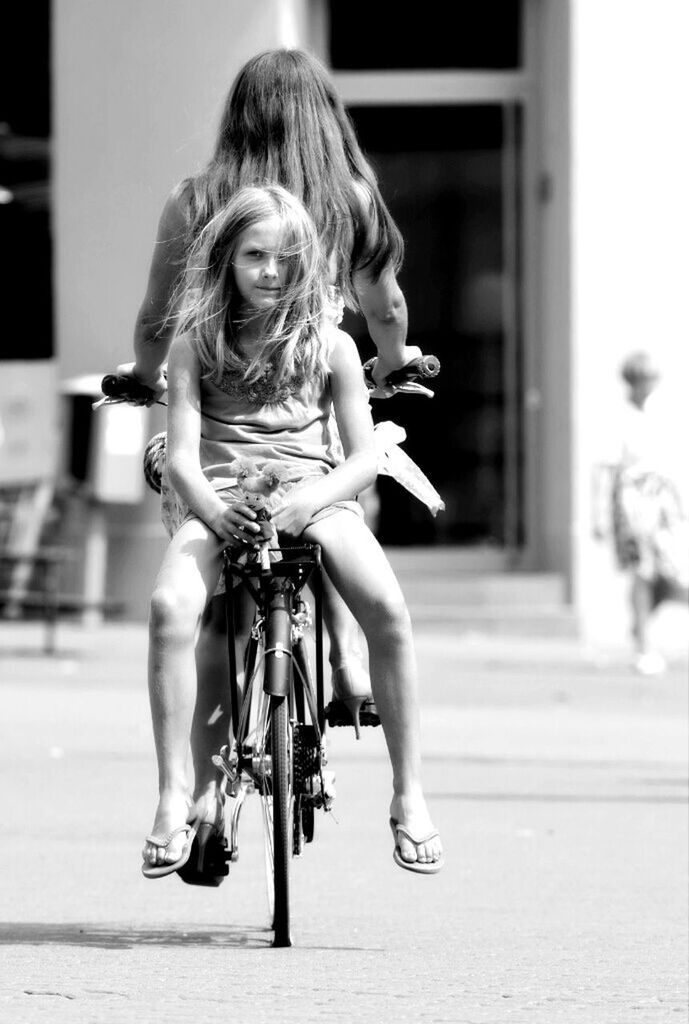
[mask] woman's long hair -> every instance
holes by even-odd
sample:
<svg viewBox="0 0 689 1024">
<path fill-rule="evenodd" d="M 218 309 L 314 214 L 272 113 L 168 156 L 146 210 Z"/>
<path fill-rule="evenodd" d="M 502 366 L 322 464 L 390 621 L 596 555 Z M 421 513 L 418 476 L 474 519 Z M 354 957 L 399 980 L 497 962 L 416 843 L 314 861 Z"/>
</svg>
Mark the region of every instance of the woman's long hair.
<svg viewBox="0 0 689 1024">
<path fill-rule="evenodd" d="M 314 223 L 301 202 L 279 185 L 240 188 L 222 209 L 199 232 L 190 252 L 185 285 L 186 306 L 181 313 L 180 333 L 189 333 L 205 375 L 218 383 L 226 372 L 250 385 L 263 378 L 268 371 L 276 391 L 296 377 L 302 380 L 321 380 L 326 370 L 326 342 L 323 329 L 328 295 L 328 269 Z M 252 318 L 252 311 L 246 309 L 235 283 L 233 262 L 243 234 L 257 223 L 278 217 L 281 225 L 280 247 L 276 255 L 283 268 L 283 280 L 279 299 L 268 313 L 256 309 L 255 316 L 263 319 L 261 330 L 265 340 L 259 351 L 248 363 L 237 344 L 237 329 Z"/>
<path fill-rule="evenodd" d="M 316 58 L 298 49 L 274 49 L 256 55 L 243 66 L 233 83 L 222 114 L 215 151 L 205 170 L 182 183 L 190 198 L 190 241 L 221 211 L 241 186 L 277 182 L 302 201 L 315 223 L 324 251 L 333 258 L 335 282 L 352 308 L 357 306 L 351 283 L 351 272 L 367 268 L 375 280 L 388 264 L 398 271 L 403 259 L 403 240 L 379 192 L 375 174 L 362 152 L 351 121 L 327 71 Z"/>
</svg>

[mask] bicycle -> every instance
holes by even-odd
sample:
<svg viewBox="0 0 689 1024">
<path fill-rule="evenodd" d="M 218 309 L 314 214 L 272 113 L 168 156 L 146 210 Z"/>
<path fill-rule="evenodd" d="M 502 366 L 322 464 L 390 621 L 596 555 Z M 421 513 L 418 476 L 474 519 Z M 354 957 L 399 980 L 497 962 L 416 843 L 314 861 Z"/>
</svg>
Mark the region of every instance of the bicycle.
<svg viewBox="0 0 689 1024">
<path fill-rule="evenodd" d="M 212 759 L 221 776 L 221 796 L 234 800 L 229 821 L 229 838 L 223 835 L 204 864 L 205 879 L 192 878 L 184 865 L 178 872 L 184 880 L 207 885 L 219 885 L 239 855 L 238 837 L 240 816 L 246 796 L 257 791 L 262 804 L 267 878 L 275 948 L 291 946 L 289 864 L 315 836 L 315 810 L 331 811 L 334 798 L 334 774 L 327 767 L 326 725 L 342 724 L 329 714 L 324 702 L 321 552 L 318 544 L 274 545 L 267 539 L 259 547 L 227 547 L 224 552 L 225 610 L 227 625 L 230 705 L 232 734 L 227 744 Z M 431 394 L 417 379 L 436 376 L 440 368 L 436 358 L 426 355 L 388 376 L 385 383 L 386 391 L 408 390 Z M 135 404 L 150 404 L 151 391 L 128 378 L 106 375 L 101 383 L 105 401 L 125 401 Z M 244 685 L 240 686 L 235 641 L 235 626 L 238 616 L 238 591 L 247 595 L 255 607 L 243 658 Z M 312 629 L 315 649 L 315 685 L 307 649 L 308 630 Z M 378 389 L 372 378 L 373 360 L 363 366 L 370 391 Z M 308 583 L 314 593 L 314 617 L 302 593 Z M 156 478 L 149 465 L 146 479 L 156 489 Z M 269 519 L 267 511 L 258 509 L 258 521 Z"/>
<path fill-rule="evenodd" d="M 237 861 L 239 816 L 247 793 L 259 792 L 263 815 L 266 862 L 275 946 L 291 946 L 290 927 L 289 867 L 291 857 L 302 855 L 305 844 L 313 841 L 316 809 L 331 810 L 334 797 L 334 775 L 327 771 L 323 669 L 322 599 L 319 546 L 307 544 L 295 547 L 264 547 L 248 554 L 244 562 L 225 552 L 226 613 L 228 625 L 228 654 L 230 669 L 230 698 L 233 738 L 212 760 L 222 775 L 228 795 L 236 799 L 230 816 L 229 861 Z M 244 657 L 244 689 L 239 687 L 233 631 L 236 602 L 236 582 L 250 594 L 256 609 Z M 306 632 L 313 623 L 315 644 L 315 688 L 306 647 Z M 301 591 L 308 582 L 314 587 L 315 619 Z"/>
</svg>

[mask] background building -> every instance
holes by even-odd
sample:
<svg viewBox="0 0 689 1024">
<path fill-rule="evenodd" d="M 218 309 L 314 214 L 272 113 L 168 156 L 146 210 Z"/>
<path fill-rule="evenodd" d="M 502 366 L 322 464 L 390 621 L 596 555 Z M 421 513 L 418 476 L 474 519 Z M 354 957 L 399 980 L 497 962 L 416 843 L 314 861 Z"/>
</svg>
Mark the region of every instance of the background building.
<svg viewBox="0 0 689 1024">
<path fill-rule="evenodd" d="M 618 393 L 617 367 L 624 354 L 640 346 L 654 350 L 672 382 L 687 378 L 684 241 L 689 233 L 689 157 L 682 127 L 689 76 L 683 52 L 689 20 L 685 0 L 495 0 L 456 6 L 450 28 L 442 5 L 397 9 L 394 21 L 384 5 L 293 0 L 266 0 L 249 6 L 239 0 L 118 0 L 52 0 L 52 205 L 55 342 L 47 346 L 43 299 L 13 325 L 11 361 L 3 364 L 3 420 L 11 420 L 4 464 L 27 471 L 26 436 L 34 438 L 32 460 L 49 466 L 56 456 L 57 414 L 68 432 L 76 401 L 55 403 L 59 382 L 86 374 L 98 376 L 129 356 L 134 318 L 143 293 L 159 213 L 169 188 L 208 157 L 222 101 L 240 64 L 260 49 L 281 45 L 305 45 L 330 65 L 408 245 L 401 281 L 410 306 L 410 340 L 442 360 L 434 402 L 402 397 L 375 414 L 401 422 L 409 432 L 406 446 L 443 493 L 448 511 L 434 521 L 389 481 L 381 481 L 380 539 L 388 545 L 424 544 L 452 549 L 458 565 L 477 571 L 556 573 L 587 638 L 620 634 L 626 615 L 609 549 L 592 541 L 591 480 Z M 132 615 L 142 615 L 164 542 L 154 495 L 84 509 L 83 532 L 107 558 L 110 593 L 126 600 Z M 87 473 L 88 399 L 79 399 L 81 421 L 67 456 Z M 347 319 L 365 357 L 373 351 L 362 320 Z M 36 266 L 35 291 L 48 296 L 49 277 Z M 154 411 L 144 428 L 150 434 L 163 426 L 162 415 Z"/>
</svg>

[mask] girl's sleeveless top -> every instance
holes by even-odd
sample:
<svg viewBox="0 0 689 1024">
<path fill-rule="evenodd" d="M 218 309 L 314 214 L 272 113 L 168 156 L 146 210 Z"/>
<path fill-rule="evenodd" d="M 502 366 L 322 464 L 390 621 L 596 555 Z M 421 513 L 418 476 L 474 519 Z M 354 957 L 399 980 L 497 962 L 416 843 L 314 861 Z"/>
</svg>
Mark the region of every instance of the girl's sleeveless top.
<svg viewBox="0 0 689 1024">
<path fill-rule="evenodd" d="M 223 489 L 236 474 L 236 461 L 249 459 L 259 467 L 268 463 L 280 463 L 282 480 L 295 480 L 327 474 L 337 463 L 337 455 L 334 449 L 331 422 L 332 401 L 327 380 L 316 382 L 295 378 L 278 393 L 267 376 L 256 384 L 248 386 L 241 378 L 226 374 L 218 384 L 207 378 L 201 381 L 201 426 L 200 459 L 203 472 L 216 489 Z"/>
<path fill-rule="evenodd" d="M 332 401 L 328 378 L 315 381 L 296 376 L 277 390 L 272 379 L 271 367 L 267 367 L 262 377 L 248 386 L 238 374 L 235 378 L 226 373 L 218 384 L 207 378 L 201 380 L 201 426 L 200 459 L 203 472 L 216 489 L 225 488 L 227 480 L 235 475 L 231 466 L 238 459 L 250 459 L 257 464 L 280 462 L 280 477 L 285 482 L 325 474 L 344 459 L 332 407 Z M 331 328 L 337 327 L 343 316 L 344 303 L 338 288 L 331 287 L 327 321 Z"/>
</svg>

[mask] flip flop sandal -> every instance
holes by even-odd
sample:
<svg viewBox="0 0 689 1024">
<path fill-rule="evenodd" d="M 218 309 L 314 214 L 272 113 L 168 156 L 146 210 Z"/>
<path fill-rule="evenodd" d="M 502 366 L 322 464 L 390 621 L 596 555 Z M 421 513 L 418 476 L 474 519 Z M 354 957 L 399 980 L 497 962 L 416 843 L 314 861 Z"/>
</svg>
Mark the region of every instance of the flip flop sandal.
<svg viewBox="0 0 689 1024">
<path fill-rule="evenodd" d="M 180 856 L 177 860 L 159 865 L 151 865 L 145 862 L 141 869 L 144 877 L 155 879 L 175 872 L 186 863 L 189 858 L 198 826 L 196 820 L 174 829 L 164 836 L 160 837 L 152 835 L 146 836 L 146 842 L 162 847 L 167 848 L 173 839 L 182 833 L 186 833 L 187 840 Z"/>
<path fill-rule="evenodd" d="M 390 818 L 390 825 L 395 842 L 395 847 L 393 853 L 393 858 L 400 867 L 413 872 L 425 874 L 433 874 L 439 872 L 444 865 L 444 858 L 442 854 L 438 861 L 430 862 L 408 861 L 402 859 L 398 836 L 401 832 L 408 840 L 416 846 L 429 841 L 440 834 L 436 829 L 422 838 L 415 838 L 405 826 L 398 823 L 396 819 Z"/>
</svg>

